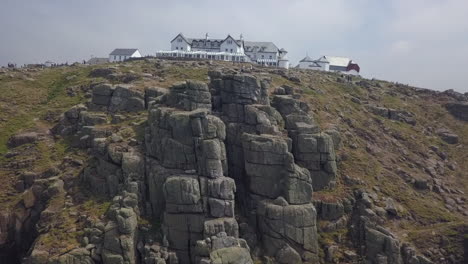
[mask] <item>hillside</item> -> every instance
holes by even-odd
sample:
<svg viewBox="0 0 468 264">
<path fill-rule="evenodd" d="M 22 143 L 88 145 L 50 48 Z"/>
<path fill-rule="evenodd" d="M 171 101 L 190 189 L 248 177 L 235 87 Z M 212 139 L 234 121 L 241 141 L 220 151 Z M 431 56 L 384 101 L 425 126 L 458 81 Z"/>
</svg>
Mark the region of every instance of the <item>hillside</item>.
<svg viewBox="0 0 468 264">
<path fill-rule="evenodd" d="M 333 263 L 467 263 L 468 229 L 468 96 L 451 91 L 437 92 L 384 81 L 355 77 L 350 81 L 337 74 L 293 69 L 289 71 L 221 62 L 167 61 L 149 59 L 97 66 L 78 65 L 44 69 L 0 69 L 0 263 Z"/>
</svg>

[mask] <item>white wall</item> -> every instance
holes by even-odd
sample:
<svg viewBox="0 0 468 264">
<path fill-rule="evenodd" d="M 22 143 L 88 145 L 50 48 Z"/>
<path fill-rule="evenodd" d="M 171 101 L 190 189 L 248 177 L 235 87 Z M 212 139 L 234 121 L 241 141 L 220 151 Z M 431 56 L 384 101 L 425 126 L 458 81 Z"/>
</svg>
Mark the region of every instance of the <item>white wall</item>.
<svg viewBox="0 0 468 264">
<path fill-rule="evenodd" d="M 231 37 L 227 39 L 220 45 L 220 51 L 223 52 L 236 53 L 240 53 L 241 51 L 241 47 L 238 46 L 235 40 Z M 231 42 L 230 44 L 228 43 Z"/>
<path fill-rule="evenodd" d="M 113 55 L 109 55 L 109 62 L 121 62 L 126 60 L 130 58 L 138 58 L 142 57 L 139 51 L 134 52 L 131 56 Z"/>
<path fill-rule="evenodd" d="M 140 52 L 139 51 L 138 49 L 137 51 L 134 52 L 136 53 L 134 53 L 129 57 L 134 58 L 141 58 L 142 56 Z"/>
<path fill-rule="evenodd" d="M 171 50 L 179 50 L 190 51 L 191 49 L 190 45 L 180 36 L 176 37 L 171 43 Z"/>
<path fill-rule="evenodd" d="M 264 59 L 270 59 L 270 56 L 272 56 L 271 60 L 277 60 L 278 56 L 278 52 L 274 53 L 262 52 L 246 52 L 247 55 L 253 59 L 251 60 Z M 262 56 L 263 54 L 263 58 Z"/>
<path fill-rule="evenodd" d="M 120 57 L 113 55 L 109 55 L 109 62 L 114 62 L 118 61 L 118 58 Z"/>
<path fill-rule="evenodd" d="M 321 67 L 321 70 L 325 71 L 329 71 L 329 66 L 331 65 L 327 62 L 319 62 L 321 61 L 317 62 Z"/>
<path fill-rule="evenodd" d="M 278 67 L 282 68 L 289 69 L 289 60 L 282 59 L 278 61 Z"/>
<path fill-rule="evenodd" d="M 328 71 L 329 65 L 329 63 L 320 62 L 316 62 L 321 66 L 319 67 L 318 68 L 314 62 L 299 62 L 299 68 L 302 69 L 308 69 L 317 70 Z"/>
</svg>

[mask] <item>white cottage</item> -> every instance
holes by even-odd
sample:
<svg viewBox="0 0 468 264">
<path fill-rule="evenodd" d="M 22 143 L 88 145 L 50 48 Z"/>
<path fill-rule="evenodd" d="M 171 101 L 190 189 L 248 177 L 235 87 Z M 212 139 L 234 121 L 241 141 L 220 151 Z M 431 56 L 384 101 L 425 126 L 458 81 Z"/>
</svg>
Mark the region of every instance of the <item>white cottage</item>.
<svg viewBox="0 0 468 264">
<path fill-rule="evenodd" d="M 280 59 L 282 64 L 285 68 L 289 68 L 289 61 L 286 56 L 287 52 L 285 49 L 280 49 L 272 42 L 263 42 L 245 41 L 245 53 L 252 61 L 262 65 L 271 66 L 279 66 Z"/>
<path fill-rule="evenodd" d="M 46 61 L 44 64 L 45 67 L 51 67 L 57 64 L 51 61 Z"/>
<path fill-rule="evenodd" d="M 121 62 L 126 60 L 130 58 L 138 58 L 142 57 L 138 49 L 116 49 L 110 53 L 109 56 L 109 62 Z"/>
<path fill-rule="evenodd" d="M 298 68 L 305 69 L 319 70 L 328 71 L 328 68 L 325 67 L 328 66 L 328 64 L 320 63 L 318 61 L 314 60 L 308 56 L 307 56 L 299 62 Z"/>
</svg>

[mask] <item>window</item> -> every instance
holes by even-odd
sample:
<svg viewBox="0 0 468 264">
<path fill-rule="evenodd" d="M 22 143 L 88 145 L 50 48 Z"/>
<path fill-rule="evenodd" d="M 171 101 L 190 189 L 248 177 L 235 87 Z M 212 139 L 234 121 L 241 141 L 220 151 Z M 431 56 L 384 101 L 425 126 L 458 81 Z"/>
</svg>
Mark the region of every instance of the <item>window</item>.
<svg viewBox="0 0 468 264">
<path fill-rule="evenodd" d="M 261 58 L 264 59 L 264 55 L 261 55 Z"/>
<path fill-rule="evenodd" d="M 180 38 L 179 37 L 178 42 L 182 42 L 182 38 Z"/>
<path fill-rule="evenodd" d="M 272 55 L 271 56 L 270 54 L 269 59 L 272 59 Z"/>
<path fill-rule="evenodd" d="M 221 55 L 220 58 L 222 60 L 224 60 L 224 55 Z"/>
<path fill-rule="evenodd" d="M 225 51 L 228 52 L 228 49 L 226 47 Z"/>
<path fill-rule="evenodd" d="M 233 49 L 230 49 L 230 52 L 233 53 Z"/>
<path fill-rule="evenodd" d="M 176 47 L 176 50 L 178 50 L 178 47 Z"/>
<path fill-rule="evenodd" d="M 227 42 L 228 44 L 232 44 L 232 40 L 228 40 Z"/>
</svg>

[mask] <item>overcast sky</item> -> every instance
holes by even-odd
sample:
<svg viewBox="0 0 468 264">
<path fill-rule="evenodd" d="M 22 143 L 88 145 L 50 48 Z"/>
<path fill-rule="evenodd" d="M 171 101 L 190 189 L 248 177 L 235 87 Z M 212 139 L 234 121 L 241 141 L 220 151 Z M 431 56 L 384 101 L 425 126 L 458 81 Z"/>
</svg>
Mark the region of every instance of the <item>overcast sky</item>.
<svg viewBox="0 0 468 264">
<path fill-rule="evenodd" d="M 105 57 L 115 48 L 139 48 L 143 55 L 153 55 L 158 50 L 170 49 L 170 40 L 181 31 L 187 37 L 202 37 L 208 32 L 211 38 L 224 38 L 228 33 L 237 38 L 242 32 L 245 40 L 260 41 L 272 41 L 279 47 L 288 50 L 291 63 L 295 66 L 306 54 L 314 58 L 324 55 L 347 56 L 360 63 L 362 76 L 411 84 L 416 86 L 440 90 L 452 89 L 468 93 L 468 0 L 310 0 L 240 0 L 234 1 L 212 0 L 142 0 L 138 1 L 120 0 L 0 0 L 0 65 L 5 65 L 9 62 L 22 63 L 39 63 L 49 60 L 57 62 L 72 62 L 88 59 L 92 56 Z"/>
</svg>

